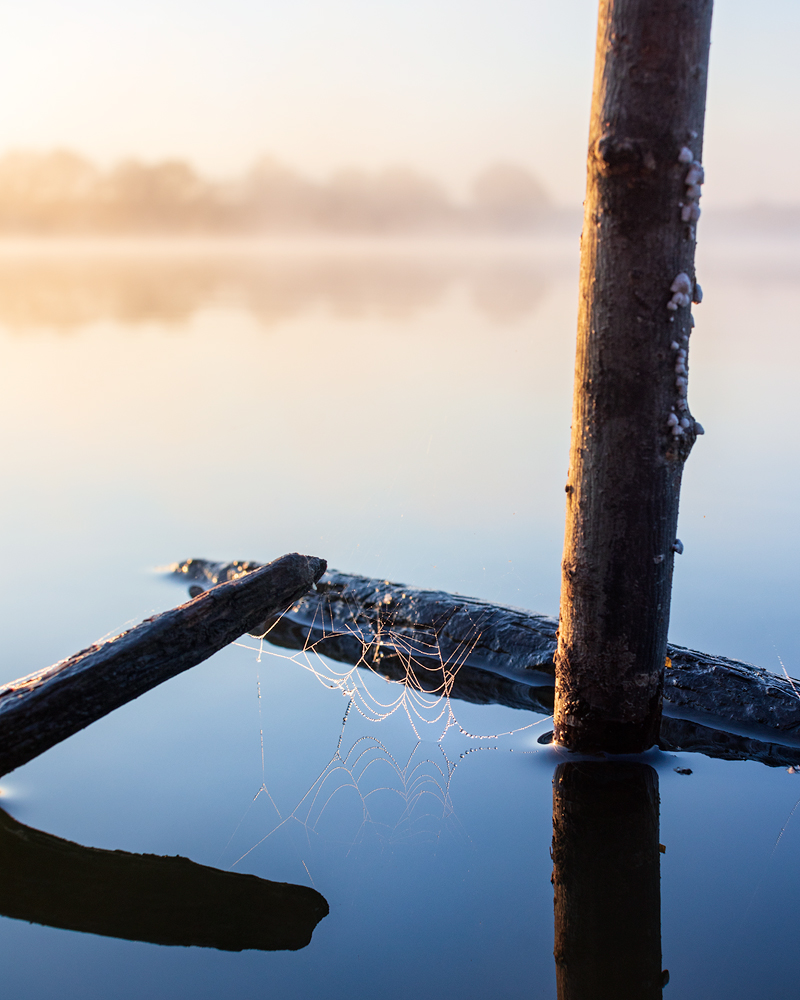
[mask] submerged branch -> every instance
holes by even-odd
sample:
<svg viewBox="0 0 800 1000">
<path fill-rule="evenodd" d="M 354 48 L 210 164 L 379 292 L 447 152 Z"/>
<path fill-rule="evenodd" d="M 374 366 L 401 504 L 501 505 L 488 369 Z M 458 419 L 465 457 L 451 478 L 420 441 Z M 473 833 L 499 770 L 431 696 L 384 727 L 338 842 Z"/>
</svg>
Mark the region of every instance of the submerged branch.
<svg viewBox="0 0 800 1000">
<path fill-rule="evenodd" d="M 278 615 L 308 591 L 326 570 L 325 560 L 293 553 L 280 558 L 246 577 L 229 581 L 177 608 L 155 616 L 112 639 L 94 645 L 45 670 L 0 688 L 0 774 L 5 774 L 117 708 L 172 677 L 196 665 L 253 628 L 267 615 Z"/>
<path fill-rule="evenodd" d="M 496 703 L 546 714 L 552 714 L 557 620 L 551 617 L 445 592 L 420 590 L 382 580 L 329 571 L 281 617 L 267 615 L 250 634 L 261 635 L 274 645 L 297 650 L 312 650 L 335 660 L 364 667 L 395 680 L 476 703 Z M 773 766 L 800 765 L 800 681 L 784 678 L 750 664 L 670 645 L 665 679 L 664 712 L 658 745 L 663 749 L 693 751 L 727 759 L 754 759 Z M 254 562 L 215 563 L 203 560 L 188 560 L 174 568 L 174 575 L 189 584 L 192 594 L 219 582 L 243 578 L 261 565 Z"/>
</svg>

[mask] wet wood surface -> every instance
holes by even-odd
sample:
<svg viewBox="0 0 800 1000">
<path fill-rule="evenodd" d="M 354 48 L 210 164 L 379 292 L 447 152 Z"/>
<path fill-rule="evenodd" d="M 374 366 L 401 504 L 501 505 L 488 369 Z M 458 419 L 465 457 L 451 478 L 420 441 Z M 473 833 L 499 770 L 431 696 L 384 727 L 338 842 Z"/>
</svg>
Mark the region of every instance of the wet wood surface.
<svg viewBox="0 0 800 1000">
<path fill-rule="evenodd" d="M 439 591 L 420 590 L 395 583 L 330 570 L 282 616 L 266 617 L 252 632 L 283 648 L 318 652 L 332 659 L 372 670 L 386 677 L 476 703 L 498 703 L 547 715 L 553 712 L 554 666 L 557 620 L 528 611 Z M 662 749 L 693 751 L 727 759 L 753 759 L 776 767 L 800 764 L 800 682 L 747 663 L 670 645 L 665 676 L 664 709 L 659 742 Z M 196 591 L 252 572 L 261 564 L 245 561 L 222 563 L 193 559 L 174 567 L 174 576 Z"/>
<path fill-rule="evenodd" d="M 153 617 L 114 638 L 98 643 L 47 669 L 0 688 L 0 775 L 13 770 L 79 730 L 170 678 L 194 666 L 255 627 L 265 614 L 279 614 L 305 594 L 326 570 L 325 560 L 293 553 L 277 559 L 254 573 L 221 584 L 176 608 Z"/>
</svg>

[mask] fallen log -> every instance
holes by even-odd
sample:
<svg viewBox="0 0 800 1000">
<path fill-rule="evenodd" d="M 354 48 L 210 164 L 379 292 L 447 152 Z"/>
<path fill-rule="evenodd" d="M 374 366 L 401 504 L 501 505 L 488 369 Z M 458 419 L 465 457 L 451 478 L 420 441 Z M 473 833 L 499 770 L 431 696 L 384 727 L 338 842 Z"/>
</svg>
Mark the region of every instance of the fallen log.
<svg viewBox="0 0 800 1000">
<path fill-rule="evenodd" d="M 155 616 L 116 637 L 94 645 L 49 668 L 0 688 L 0 775 L 10 772 L 98 719 L 172 677 L 196 665 L 242 635 L 251 631 L 266 614 L 278 615 L 310 589 L 326 570 L 325 560 L 294 553 L 282 557 L 248 575 L 231 580 L 174 609 Z"/>
<path fill-rule="evenodd" d="M 85 847 L 23 825 L 0 808 L 0 915 L 48 926 L 161 945 L 210 947 L 222 950 L 297 950 L 307 945 L 318 922 L 329 913 L 326 899 L 313 888 L 262 879 L 253 875 L 231 873 L 201 865 L 179 856 L 167 857 Z"/>
<path fill-rule="evenodd" d="M 267 616 L 253 632 L 275 645 L 296 650 L 312 650 L 335 660 L 368 668 L 391 679 L 477 703 L 495 703 L 546 714 L 553 712 L 554 666 L 557 620 L 523 610 L 439 591 L 429 591 L 330 570 L 319 579 L 316 586 L 280 616 Z M 743 662 L 669 645 L 664 694 L 664 713 L 659 744 L 663 750 L 694 751 L 726 759 L 759 760 L 771 766 L 800 765 L 800 682 Z M 240 579 L 259 567 L 259 563 L 239 561 L 222 564 L 193 558 L 171 568 L 174 577 L 189 584 L 192 594 L 222 581 Z"/>
</svg>

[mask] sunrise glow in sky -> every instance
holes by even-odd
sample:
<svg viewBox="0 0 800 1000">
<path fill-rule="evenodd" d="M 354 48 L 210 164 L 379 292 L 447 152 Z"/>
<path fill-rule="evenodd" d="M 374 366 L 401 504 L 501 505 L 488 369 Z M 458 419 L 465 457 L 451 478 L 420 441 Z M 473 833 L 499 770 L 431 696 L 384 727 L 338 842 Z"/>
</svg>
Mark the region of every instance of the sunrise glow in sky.
<svg viewBox="0 0 800 1000">
<path fill-rule="evenodd" d="M 260 155 L 271 154 L 298 170 L 319 177 L 347 164 L 372 169 L 403 162 L 436 176 L 459 194 L 487 162 L 510 159 L 535 171 L 558 204 L 577 204 L 582 200 L 597 0 L 288 0 L 138 0 L 124 5 L 103 0 L 25 0 L 24 4 L 2 0 L 0 14 L 0 150 L 69 147 L 105 165 L 126 156 L 187 158 L 203 171 L 222 177 L 240 172 Z M 706 204 L 799 203 L 800 113 L 800 2 L 793 0 L 717 0 L 713 30 L 705 160 L 707 167 Z"/>
</svg>

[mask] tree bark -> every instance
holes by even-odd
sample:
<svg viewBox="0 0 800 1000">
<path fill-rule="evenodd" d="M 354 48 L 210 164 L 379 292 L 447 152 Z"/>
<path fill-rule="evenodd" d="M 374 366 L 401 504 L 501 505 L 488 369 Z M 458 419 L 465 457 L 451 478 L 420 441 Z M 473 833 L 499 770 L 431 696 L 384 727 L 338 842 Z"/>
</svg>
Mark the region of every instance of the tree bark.
<svg viewBox="0 0 800 1000">
<path fill-rule="evenodd" d="M 93 646 L 48 669 L 0 688 L 0 774 L 5 774 L 117 708 L 177 674 L 196 665 L 254 627 L 267 614 L 279 614 L 311 588 L 327 568 L 324 560 L 295 553 L 281 557 L 254 573 L 226 582 L 181 606 L 153 617 L 115 638 Z"/>
<path fill-rule="evenodd" d="M 577 751 L 640 752 L 656 742 L 660 714 L 674 553 L 682 549 L 676 537 L 681 472 L 699 429 L 686 404 L 687 353 L 692 324 L 689 300 L 701 298 L 694 276 L 695 227 L 702 174 L 701 159 L 712 0 L 600 0 L 581 261 L 580 300 L 558 649 L 556 656 L 555 734 L 559 744 Z"/>
<path fill-rule="evenodd" d="M 303 650 L 366 669 L 425 691 L 482 704 L 493 703 L 550 715 L 554 706 L 554 657 L 557 623 L 554 618 L 447 592 L 421 590 L 401 584 L 330 570 L 283 615 L 260 622 L 252 632 L 278 647 Z M 662 750 L 697 752 L 724 759 L 755 760 L 770 766 L 800 766 L 800 682 L 746 663 L 669 644 L 664 696 L 669 713 L 662 718 L 658 744 Z M 259 563 L 244 561 L 218 563 L 194 558 L 176 566 L 172 573 L 194 593 L 258 568 Z"/>
</svg>

